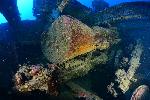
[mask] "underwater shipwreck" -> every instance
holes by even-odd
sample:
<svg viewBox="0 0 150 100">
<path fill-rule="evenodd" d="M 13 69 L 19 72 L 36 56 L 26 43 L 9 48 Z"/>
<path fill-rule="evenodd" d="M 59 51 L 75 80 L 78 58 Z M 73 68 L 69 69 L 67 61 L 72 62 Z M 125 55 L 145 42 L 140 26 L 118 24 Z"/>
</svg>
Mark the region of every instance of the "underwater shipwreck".
<svg viewBox="0 0 150 100">
<path fill-rule="evenodd" d="M 87 7 L 75 0 L 33 0 L 33 13 L 37 20 L 31 21 L 29 20 L 21 21 L 18 9 L 14 0 L 12 3 L 8 4 L 8 0 L 4 2 L 0 2 L 0 10 L 1 11 L 9 23 L 0 24 L 0 35 L 1 33 L 0 43 L 0 100 L 21 100 L 19 99 L 28 100 L 71 100 L 150 100 L 150 25 L 150 2 L 131 2 L 123 3 L 110 7 L 107 3 L 102 0 L 94 0 L 93 2 L 94 10 Z M 9 5 L 12 9 L 4 8 Z M 100 1 L 102 5 L 98 5 Z"/>
</svg>

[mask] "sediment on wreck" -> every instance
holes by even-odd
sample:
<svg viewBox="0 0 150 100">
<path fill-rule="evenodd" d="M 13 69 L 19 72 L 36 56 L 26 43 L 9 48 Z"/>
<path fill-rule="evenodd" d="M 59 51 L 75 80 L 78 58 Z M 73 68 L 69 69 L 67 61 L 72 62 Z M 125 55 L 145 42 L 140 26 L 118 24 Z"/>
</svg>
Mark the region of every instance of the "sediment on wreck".
<svg viewBox="0 0 150 100">
<path fill-rule="evenodd" d="M 66 61 L 75 57 L 81 55 L 85 53 L 90 52 L 97 49 L 103 50 L 107 49 L 116 42 L 117 44 L 117 36 L 114 35 L 116 34 L 111 33 L 111 31 L 110 30 L 97 27 L 93 28 L 93 29 L 84 24 L 80 21 L 72 17 L 63 15 L 64 16 L 59 17 L 52 25 L 53 26 L 49 27 L 49 31 L 47 33 L 43 33 L 42 38 L 41 44 L 43 52 L 45 56 L 50 62 L 57 63 L 61 63 L 64 61 Z"/>
<path fill-rule="evenodd" d="M 92 28 L 89 27 L 85 24 L 84 24 L 80 21 L 72 17 L 63 15 L 54 21 L 48 32 L 42 34 L 42 39 L 41 44 L 44 55 L 49 61 L 50 62 L 55 63 L 50 66 L 49 66 L 52 70 L 56 68 L 58 68 L 60 74 L 56 74 L 53 76 L 58 78 L 57 82 L 61 82 L 65 84 L 68 81 L 72 79 L 81 77 L 87 74 L 90 70 L 94 69 L 96 65 L 101 64 L 106 64 L 106 63 L 109 59 L 107 51 L 113 45 L 118 43 L 118 41 L 119 37 L 115 34 L 117 34 L 116 31 L 113 31 L 96 26 Z M 37 69 L 34 66 L 29 66 L 29 71 L 26 72 L 28 77 L 28 75 L 32 77 L 22 85 L 20 86 L 17 85 L 16 88 L 17 89 L 22 92 L 26 92 L 36 90 L 34 89 L 41 90 L 50 90 L 55 93 L 55 90 L 52 89 L 56 87 L 48 87 L 47 83 L 48 84 L 54 83 L 52 84 L 54 85 L 56 84 L 51 81 L 52 74 L 51 76 L 51 70 L 49 71 L 48 72 L 48 68 L 41 67 L 41 70 Z M 35 74 L 36 70 L 39 70 L 39 73 L 37 75 L 30 75 L 32 73 L 32 67 L 34 67 L 33 71 Z M 16 74 L 16 76 L 18 80 L 19 83 L 20 81 L 20 75 Z M 22 67 L 26 71 L 27 67 L 24 68 Z M 18 70 L 22 70 L 21 68 Z M 42 83 L 46 83 L 46 84 L 42 84 Z M 56 66 L 52 66 L 55 65 L 56 64 Z"/>
<path fill-rule="evenodd" d="M 41 44 L 44 56 L 51 62 L 60 65 L 62 72 L 61 79 L 66 81 L 77 77 L 86 75 L 89 71 L 89 70 L 93 69 L 96 64 L 104 64 L 109 60 L 108 58 L 107 49 L 109 49 L 112 45 L 117 44 L 118 40 L 119 37 L 117 36 L 116 31 L 113 31 L 96 26 L 92 28 L 89 27 L 85 24 L 84 24 L 80 21 L 72 17 L 63 15 L 56 20 L 49 29 L 49 31 L 48 32 L 43 34 Z M 95 51 L 97 55 L 96 57 L 95 55 Z"/>
<path fill-rule="evenodd" d="M 136 45 L 135 45 L 133 50 L 129 58 L 127 58 L 131 60 L 128 60 L 130 61 L 126 60 L 127 62 L 125 64 L 124 60 L 125 61 L 124 57 L 123 59 L 120 65 L 121 65 L 120 68 L 118 67 L 119 69 L 115 72 L 116 78 L 114 83 L 112 82 L 110 86 L 109 84 L 110 89 L 109 87 L 108 89 L 112 95 L 114 95 L 116 97 L 122 93 L 118 92 L 118 89 L 120 89 L 124 95 L 127 91 L 128 91 L 130 86 L 134 83 L 135 83 L 137 79 L 135 78 L 135 74 L 137 70 L 140 66 L 140 60 L 143 50 L 143 46 L 140 40 L 137 40 Z M 126 67 L 129 66 L 129 67 L 127 70 Z"/>
<path fill-rule="evenodd" d="M 117 5 L 113 7 L 108 8 L 102 11 L 95 14 L 94 13 L 92 17 L 91 15 L 91 19 L 90 19 L 93 25 L 106 26 L 110 25 L 108 24 L 112 25 L 119 22 L 120 21 L 132 19 L 148 19 L 150 18 L 149 15 L 150 17 L 150 12 L 148 12 L 148 11 L 150 4 L 149 2 L 132 2 L 130 3 L 124 3 Z"/>
</svg>

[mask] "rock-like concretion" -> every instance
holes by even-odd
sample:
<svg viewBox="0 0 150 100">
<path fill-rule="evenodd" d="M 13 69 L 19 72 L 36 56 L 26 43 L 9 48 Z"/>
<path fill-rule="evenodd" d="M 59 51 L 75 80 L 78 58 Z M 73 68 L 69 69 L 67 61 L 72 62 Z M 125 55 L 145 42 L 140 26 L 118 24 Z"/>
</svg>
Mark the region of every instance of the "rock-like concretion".
<svg viewBox="0 0 150 100">
<path fill-rule="evenodd" d="M 137 88 L 136 89 L 133 93 L 131 99 L 129 100 L 150 100 L 150 92 L 149 87 L 145 85 L 142 85 Z"/>
<path fill-rule="evenodd" d="M 101 50 L 105 49 L 109 47 L 109 43 L 107 40 L 107 38 L 102 35 L 101 32 L 97 32 L 97 34 L 93 33 L 97 30 L 94 30 L 89 27 L 78 20 L 74 18 L 67 16 L 61 16 L 55 21 L 49 29 L 48 32 L 43 34 L 41 43 L 42 45 L 42 49 L 44 54 L 49 61 L 55 63 L 61 63 L 68 60 L 78 56 L 99 48 Z"/>
<path fill-rule="evenodd" d="M 51 94 L 52 95 L 56 95 L 54 96 L 58 95 L 57 86 L 58 86 L 56 78 L 53 78 L 55 77 L 51 75 L 55 73 L 56 73 L 57 69 L 57 66 L 55 65 L 50 65 L 49 63 L 49 68 L 44 68 L 44 66 L 42 65 L 25 65 L 21 66 L 17 72 L 16 73 L 13 80 L 14 80 L 15 84 L 14 89 L 15 89 L 20 92 L 24 93 L 33 91 L 38 90 L 42 91 L 46 91 L 46 92 Z"/>
</svg>

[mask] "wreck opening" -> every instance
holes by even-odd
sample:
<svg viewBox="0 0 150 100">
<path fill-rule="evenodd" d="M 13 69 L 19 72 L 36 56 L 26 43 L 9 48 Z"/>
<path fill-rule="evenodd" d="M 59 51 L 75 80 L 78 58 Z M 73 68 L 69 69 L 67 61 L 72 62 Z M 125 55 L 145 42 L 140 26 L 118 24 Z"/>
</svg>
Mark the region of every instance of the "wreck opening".
<svg viewBox="0 0 150 100">
<path fill-rule="evenodd" d="M 17 0 L 17 4 L 16 4 L 18 8 L 18 11 L 20 12 L 18 12 L 21 18 L 21 20 L 35 20 L 36 19 L 33 15 L 33 10 L 32 12 L 33 6 L 33 0 Z M 0 13 L 0 24 L 3 23 L 7 23 L 6 16 L 2 13 Z M 7 3 L 10 3 L 6 1 L 8 0 L 4 1 L 7 2 L 3 4 L 8 5 L 10 5 L 6 7 L 9 7 L 10 9 L 14 9 L 13 5 Z M 1 7 L 0 12 L 4 12 L 2 11 L 3 7 Z"/>
</svg>

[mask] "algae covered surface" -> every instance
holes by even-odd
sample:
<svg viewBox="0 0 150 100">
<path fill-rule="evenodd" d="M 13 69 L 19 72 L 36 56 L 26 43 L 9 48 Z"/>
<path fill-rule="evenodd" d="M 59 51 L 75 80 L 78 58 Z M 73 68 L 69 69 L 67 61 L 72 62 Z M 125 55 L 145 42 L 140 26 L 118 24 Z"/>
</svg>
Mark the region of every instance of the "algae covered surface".
<svg viewBox="0 0 150 100">
<path fill-rule="evenodd" d="M 0 41 L 0 53 L 2 56 L 2 66 L 15 66 L 4 71 L 12 74 L 3 75 L 4 72 L 0 71 L 0 78 L 8 79 L 2 76 L 10 76 L 10 87 L 3 97 L 9 100 L 17 100 L 23 97 L 30 99 L 45 100 L 118 100 L 149 100 L 150 96 L 150 80 L 149 76 L 150 70 L 148 66 L 150 66 L 149 60 L 150 56 L 149 49 L 150 51 L 150 44 L 149 40 L 150 36 L 150 2 L 131 2 L 119 4 L 111 7 L 103 0 L 94 0 L 92 5 L 94 9 L 86 7 L 76 0 L 38 0 L 40 1 L 34 0 L 34 7 L 33 12 L 36 19 L 35 21 L 22 22 L 18 31 L 12 29 L 13 33 L 26 33 L 25 35 L 17 34 L 12 46 L 12 40 L 6 46 L 6 44 Z M 11 30 L 5 31 L 0 32 L 1 33 L 9 33 Z M 2 82 L 6 83 L 0 79 L 0 89 Z M 95 4 L 100 1 L 101 5 Z M 10 61 L 15 58 L 14 63 Z M 3 53 L 4 51 L 9 53 Z M 5 63 L 9 61 L 11 63 Z"/>
</svg>

